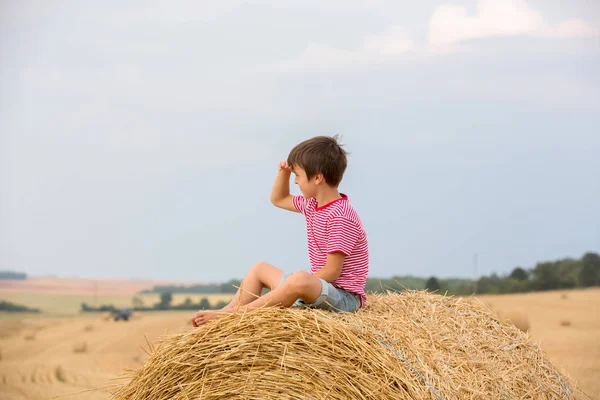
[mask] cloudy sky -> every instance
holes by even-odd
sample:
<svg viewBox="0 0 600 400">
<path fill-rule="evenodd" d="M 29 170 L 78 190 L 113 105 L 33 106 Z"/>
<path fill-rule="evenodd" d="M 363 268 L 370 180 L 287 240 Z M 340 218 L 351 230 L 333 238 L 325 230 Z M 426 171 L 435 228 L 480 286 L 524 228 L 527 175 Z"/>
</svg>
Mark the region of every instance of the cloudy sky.
<svg viewBox="0 0 600 400">
<path fill-rule="evenodd" d="M 479 274 L 510 271 L 516 264 L 531 268 L 537 261 L 580 256 L 587 251 L 600 251 L 600 2 L 585 0 L 329 1 L 323 1 L 106 1 L 93 3 L 72 1 L 0 1 L 0 269 L 23 271 L 33 275 L 170 279 L 188 281 L 219 281 L 241 277 L 250 265 L 262 259 L 288 270 L 308 269 L 303 216 L 271 207 L 268 198 L 278 165 L 295 143 L 315 135 L 340 133 L 349 155 L 349 168 L 340 188 L 358 210 L 370 240 L 371 276 L 384 277 L 403 274 L 472 277 L 477 253 Z"/>
</svg>

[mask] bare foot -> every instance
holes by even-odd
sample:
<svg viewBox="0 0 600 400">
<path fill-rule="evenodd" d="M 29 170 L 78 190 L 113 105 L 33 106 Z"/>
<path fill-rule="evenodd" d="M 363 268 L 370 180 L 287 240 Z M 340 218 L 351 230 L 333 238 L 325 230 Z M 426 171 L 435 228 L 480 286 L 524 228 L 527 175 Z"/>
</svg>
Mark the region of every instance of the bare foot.
<svg viewBox="0 0 600 400">
<path fill-rule="evenodd" d="M 210 320 L 213 319 L 222 317 L 233 312 L 233 310 L 225 308 L 221 310 L 206 310 L 198 311 L 194 316 L 192 320 L 193 326 L 197 327 L 204 324 Z"/>
<path fill-rule="evenodd" d="M 216 312 L 231 313 L 235 311 L 235 308 L 230 304 L 227 305 L 219 310 L 211 310 L 212 312 Z M 200 325 L 196 324 L 196 319 L 198 319 L 206 310 L 202 310 L 198 311 L 192 316 L 191 321 L 193 326 L 196 327 Z"/>
</svg>

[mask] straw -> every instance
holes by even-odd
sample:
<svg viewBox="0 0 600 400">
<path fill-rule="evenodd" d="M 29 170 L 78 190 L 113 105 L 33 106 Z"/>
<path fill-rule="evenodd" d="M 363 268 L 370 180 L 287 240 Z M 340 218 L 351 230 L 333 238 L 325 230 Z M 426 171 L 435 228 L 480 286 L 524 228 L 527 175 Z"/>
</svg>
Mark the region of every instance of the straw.
<svg viewBox="0 0 600 400">
<path fill-rule="evenodd" d="M 582 399 L 586 397 L 565 373 L 552 364 L 528 336 L 513 325 L 501 320 L 485 306 L 472 301 L 420 291 L 369 295 L 367 307 L 356 313 L 338 313 L 309 309 L 268 307 L 243 314 L 239 312 L 211 321 L 207 324 L 184 333 L 161 336 L 144 365 L 130 373 L 129 381 L 113 391 L 113 399 L 355 399 L 538 399 Z"/>
</svg>

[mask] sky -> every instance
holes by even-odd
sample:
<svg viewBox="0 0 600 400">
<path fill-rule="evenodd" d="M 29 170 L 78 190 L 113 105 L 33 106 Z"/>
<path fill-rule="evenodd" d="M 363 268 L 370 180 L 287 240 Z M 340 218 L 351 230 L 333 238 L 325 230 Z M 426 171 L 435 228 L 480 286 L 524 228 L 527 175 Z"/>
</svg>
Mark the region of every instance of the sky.
<svg viewBox="0 0 600 400">
<path fill-rule="evenodd" d="M 275 208 L 268 200 L 278 164 L 295 144 L 313 136 L 339 134 L 349 155 L 348 168 L 340 187 L 359 214 L 370 241 L 370 277 L 404 275 L 473 278 L 487 273 L 508 273 L 516 266 L 533 267 L 537 262 L 600 252 L 600 2 L 586 0 L 328 1 L 105 1 L 92 4 L 73 1 L 0 1 L 0 270 L 22 271 L 32 276 L 50 275 L 101 278 L 138 278 L 210 283 L 241 277 L 257 261 L 266 261 L 288 271 L 309 270 L 304 216 Z"/>
</svg>

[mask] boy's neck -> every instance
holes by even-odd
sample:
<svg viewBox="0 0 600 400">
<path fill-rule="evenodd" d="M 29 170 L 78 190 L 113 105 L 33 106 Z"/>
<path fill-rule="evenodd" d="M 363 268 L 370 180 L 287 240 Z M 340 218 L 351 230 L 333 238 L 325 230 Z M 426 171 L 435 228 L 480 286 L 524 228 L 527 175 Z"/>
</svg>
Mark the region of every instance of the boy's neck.
<svg viewBox="0 0 600 400">
<path fill-rule="evenodd" d="M 320 192 L 316 194 L 315 198 L 317 202 L 317 207 L 321 207 L 333 201 L 342 197 L 339 192 L 337 188 L 325 187 Z"/>
</svg>

